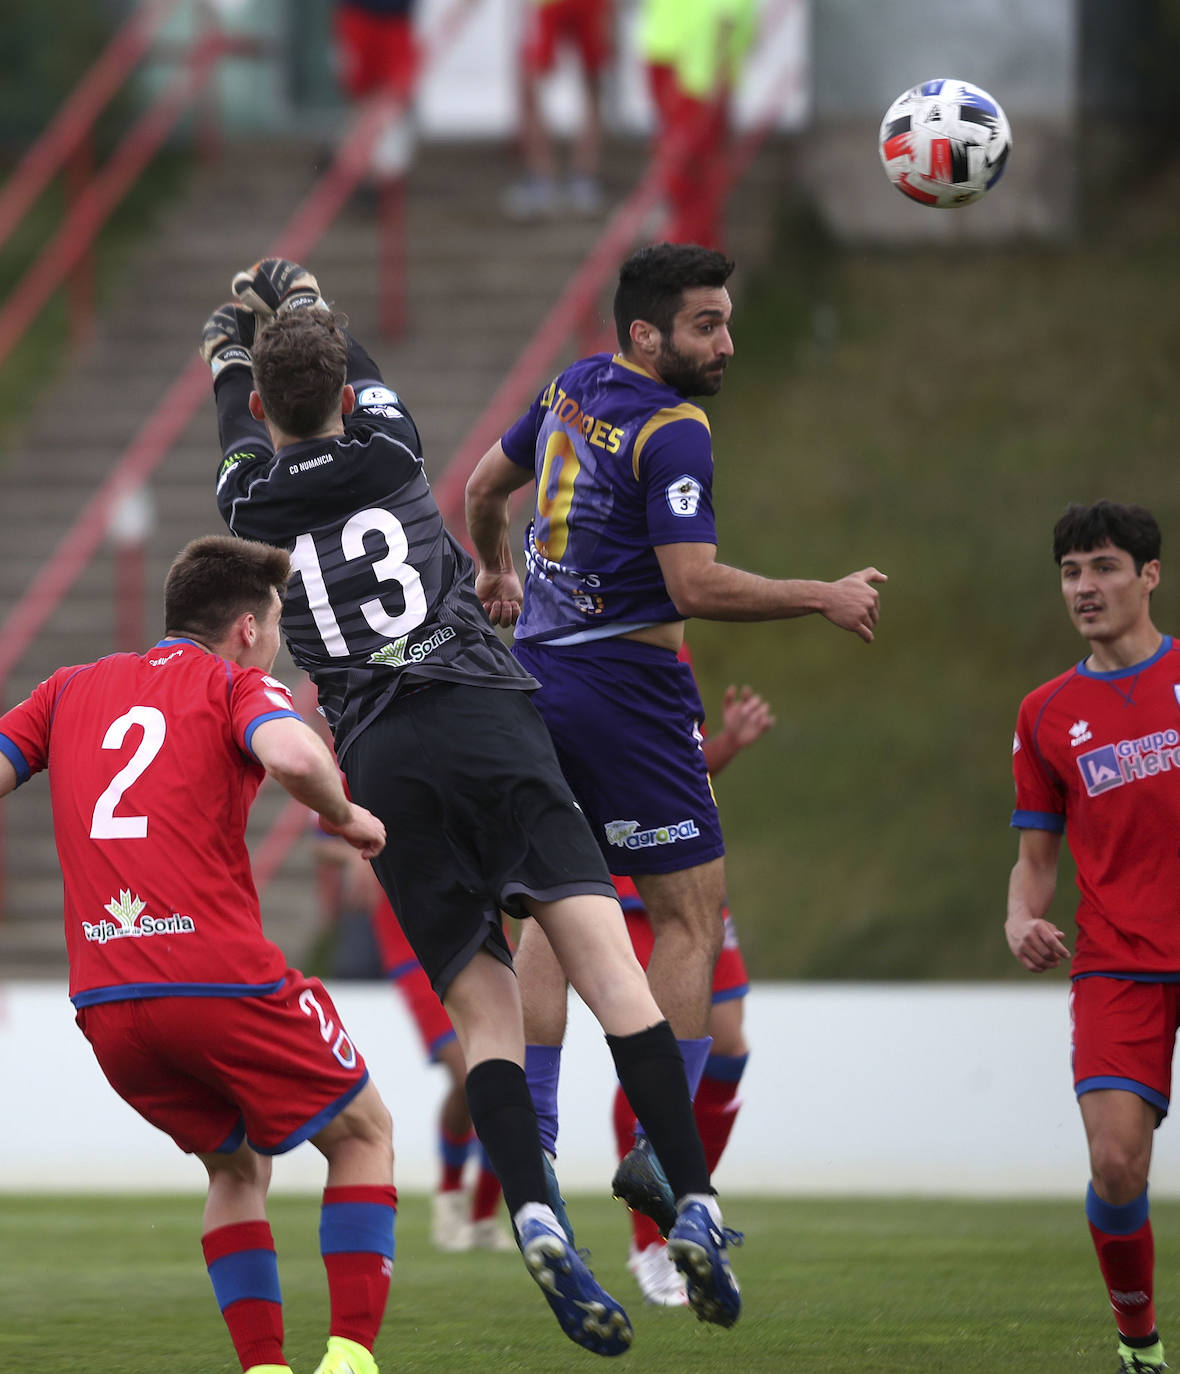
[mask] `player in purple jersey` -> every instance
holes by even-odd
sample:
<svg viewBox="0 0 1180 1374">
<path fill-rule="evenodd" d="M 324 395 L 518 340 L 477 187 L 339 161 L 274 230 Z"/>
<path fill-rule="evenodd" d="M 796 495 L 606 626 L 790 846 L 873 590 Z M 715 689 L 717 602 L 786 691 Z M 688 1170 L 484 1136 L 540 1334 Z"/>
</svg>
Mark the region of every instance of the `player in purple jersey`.
<svg viewBox="0 0 1180 1374">
<path fill-rule="evenodd" d="M 1041 973 L 1069 958 L 1064 934 L 1047 916 L 1055 891 L 1061 836 L 1067 831 L 1080 893 L 1071 995 L 1073 1075 L 1089 1149 L 1091 1176 L 1084 1209 L 1118 1329 L 1120 1374 L 1166 1368 L 1154 1311 L 1154 1247 L 1147 1190 L 1154 1131 L 1169 1109 L 1173 1049 L 1180 1024 L 1180 750 L 1180 650 L 1151 620 L 1150 599 L 1160 579 L 1160 530 L 1144 508 L 1103 502 L 1068 508 L 1055 527 L 1053 548 L 1067 610 L 1090 651 L 1075 667 L 1032 692 L 1021 704 L 1013 749 L 1019 854 L 1010 879 L 1005 937 L 1023 967 Z"/>
<path fill-rule="evenodd" d="M 500 1181 L 526 1264 L 570 1338 L 599 1355 L 621 1355 L 633 1337 L 625 1311 L 595 1282 L 552 1211 L 534 1108 L 525 1077 L 523 1011 L 500 911 L 542 923 L 575 987 L 602 1024 L 627 1095 L 664 1160 L 681 1208 L 668 1245 L 699 1317 L 728 1327 L 738 1319 L 741 1298 L 728 1264 L 727 1240 L 695 1123 L 681 1054 L 634 955 L 605 862 L 560 770 L 550 738 L 529 697 L 536 685 L 502 644 L 474 593 L 472 560 L 446 530 L 424 473 L 416 427 L 369 357 L 332 317 L 311 274 L 297 264 L 269 258 L 233 278 L 237 299 L 219 307 L 205 324 L 201 350 L 213 371 L 223 455 L 217 498 L 230 527 L 293 550 L 294 575 L 282 618 L 286 640 L 319 689 L 351 796 L 383 819 L 389 841 L 374 869 L 458 1035 L 467 1068 L 466 1088 L 472 1120 Z"/>
<path fill-rule="evenodd" d="M 467 486 L 467 522 L 480 567 L 475 589 L 494 624 L 516 626 L 515 655 L 543 687 L 535 700 L 554 738 L 559 759 L 613 872 L 633 877 L 654 927 L 655 943 L 648 974 L 653 993 L 681 1043 L 694 1091 L 708 1054 L 712 975 L 723 937 L 724 846 L 701 744 L 702 706 L 690 668 L 676 660 L 688 616 L 734 622 L 791 619 L 816 612 L 871 643 L 878 617 L 880 572 L 870 567 L 833 582 L 767 578 L 718 562 L 712 498 L 713 457 L 708 416 L 688 398 L 717 393 L 734 350 L 729 330 L 732 307 L 726 285 L 734 264 L 715 250 L 667 242 L 640 250 L 622 264 L 613 306 L 620 352 L 583 358 L 558 376 L 480 461 Z M 517 963 L 530 987 L 530 1031 L 545 1046 L 561 1043 L 566 991 L 556 963 L 535 930 L 523 932 Z M 530 481 L 536 484 L 535 508 L 526 537 L 524 588 L 513 565 L 508 522 L 508 497 Z M 556 1113 L 554 1072 L 531 1080 L 545 1113 Z M 626 1181 L 630 1156 L 616 1180 L 621 1197 L 638 1202 Z"/>
</svg>

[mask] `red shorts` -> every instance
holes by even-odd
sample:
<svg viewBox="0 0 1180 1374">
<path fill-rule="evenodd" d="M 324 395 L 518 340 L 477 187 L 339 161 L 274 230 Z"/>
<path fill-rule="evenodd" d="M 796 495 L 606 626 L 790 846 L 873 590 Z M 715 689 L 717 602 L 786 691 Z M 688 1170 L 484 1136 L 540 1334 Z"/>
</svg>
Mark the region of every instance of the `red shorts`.
<svg viewBox="0 0 1180 1374">
<path fill-rule="evenodd" d="M 526 71 L 534 73 L 547 72 L 553 67 L 560 43 L 567 42 L 576 48 L 586 71 L 592 74 L 599 72 L 610 57 L 611 47 L 608 23 L 610 7 L 606 0 L 547 0 L 547 4 L 533 1 L 528 7 L 522 57 Z"/>
<path fill-rule="evenodd" d="M 1127 979 L 1093 976 L 1076 979 L 1071 988 L 1072 1058 L 1076 1094 L 1112 1087 L 1136 1093 L 1166 1115 L 1169 1106 L 1173 1049 L 1180 1024 L 1180 982 L 1141 982 Z"/>
<path fill-rule="evenodd" d="M 743 997 L 748 993 L 748 974 L 738 942 L 736 930 L 727 908 L 724 913 L 724 927 L 723 946 L 714 969 L 712 1000 L 714 1004 Z M 650 920 L 643 908 L 624 911 L 628 931 L 636 956 L 644 969 L 648 968 L 654 941 L 654 934 Z"/>
<path fill-rule="evenodd" d="M 334 24 L 341 67 L 340 80 L 343 87 L 352 98 L 357 99 L 386 87 L 402 96 L 408 95 L 413 88 L 418 66 L 418 52 L 411 20 L 405 16 L 381 16 L 342 3 L 335 8 Z"/>
<path fill-rule="evenodd" d="M 113 1089 L 136 1111 L 188 1153 L 233 1152 L 245 1139 L 259 1154 L 282 1154 L 319 1132 L 351 1101 L 369 1079 L 365 1063 L 344 1029 L 332 1001 L 320 981 L 290 969 L 278 992 L 258 997 L 164 997 L 107 1002 L 83 1008 L 76 1017 Z"/>
<path fill-rule="evenodd" d="M 456 1036 L 451 1022 L 394 914 L 388 899 L 382 894 L 371 915 L 385 974 L 396 983 L 414 1020 L 425 1048 L 431 1059 L 436 1058 L 439 1046 Z"/>
</svg>

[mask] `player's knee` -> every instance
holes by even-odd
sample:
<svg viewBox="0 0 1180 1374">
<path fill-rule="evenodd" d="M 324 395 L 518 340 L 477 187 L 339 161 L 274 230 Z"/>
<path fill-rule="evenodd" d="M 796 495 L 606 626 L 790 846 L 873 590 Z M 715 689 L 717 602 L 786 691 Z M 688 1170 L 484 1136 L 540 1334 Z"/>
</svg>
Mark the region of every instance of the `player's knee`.
<svg viewBox="0 0 1180 1374">
<path fill-rule="evenodd" d="M 1114 1205 L 1121 1205 L 1138 1197 L 1147 1185 L 1149 1155 L 1135 1143 L 1112 1137 L 1095 1140 L 1091 1146 L 1091 1168 L 1096 1191 L 1103 1200 Z"/>
<path fill-rule="evenodd" d="M 259 1154 L 247 1146 L 243 1146 L 229 1155 L 216 1153 L 201 1156 L 209 1175 L 211 1182 L 218 1178 L 240 1186 L 265 1192 L 269 1185 L 272 1171 L 272 1160 L 270 1156 Z"/>
</svg>

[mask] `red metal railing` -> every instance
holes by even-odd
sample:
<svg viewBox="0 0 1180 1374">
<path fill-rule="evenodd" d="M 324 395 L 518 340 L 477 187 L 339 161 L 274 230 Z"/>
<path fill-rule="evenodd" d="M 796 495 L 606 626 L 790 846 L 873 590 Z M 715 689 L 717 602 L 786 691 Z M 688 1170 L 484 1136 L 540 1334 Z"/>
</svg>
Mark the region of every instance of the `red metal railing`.
<svg viewBox="0 0 1180 1374">
<path fill-rule="evenodd" d="M 149 49 L 164 20 L 176 6 L 179 0 L 150 0 L 132 13 L 41 135 L 21 159 L 0 192 L 0 246 L 5 242 L 53 177 L 79 148 L 112 97 L 118 92 Z"/>
<path fill-rule="evenodd" d="M 522 408 L 537 380 L 551 364 L 569 336 L 582 326 L 625 251 L 638 239 L 641 228 L 659 198 L 662 173 L 654 164 L 606 225 L 600 237 L 460 445 L 434 490 L 441 509 L 452 526 L 462 530 L 463 492 L 471 472 L 485 450 Z M 42 570 L 0 631 L 0 704 L 13 669 L 100 545 L 115 505 L 152 474 L 208 393 L 208 371 L 196 358 L 174 382 Z M 368 169 L 372 146 L 389 121 L 402 113 L 406 101 L 379 94 L 362 107 L 331 166 L 309 192 L 269 254 L 304 260 Z M 261 893 L 305 828 L 306 808 L 289 801 L 254 856 L 256 883 Z M 787 87 L 776 82 L 764 114 L 739 145 L 726 190 L 731 189 L 769 132 Z M 436 30 L 423 63 L 424 70 L 448 45 L 468 15 L 465 0 L 456 0 Z M 768 17 L 768 28 L 780 22 L 799 0 L 780 0 Z M 3 817 L 0 811 L 0 913 L 3 908 Z"/>
<path fill-rule="evenodd" d="M 0 705 L 6 700 L 8 680 L 17 664 L 101 544 L 115 508 L 155 471 L 209 392 L 208 368 L 195 357 L 173 382 L 50 557 L 0 629 Z M 109 209 L 116 186 L 126 186 L 128 169 L 143 165 L 143 151 L 162 136 L 163 125 L 181 97 L 197 94 L 209 63 L 229 49 L 220 34 L 202 39 L 186 74 L 170 85 L 115 153 L 100 187 L 93 188 L 83 214 L 71 220 L 73 238 L 57 235 L 0 312 L 0 359 L 79 256 L 78 239 L 97 230 Z M 333 163 L 307 193 L 270 255 L 305 259 L 369 168 L 374 143 L 389 122 L 403 113 L 411 92 L 404 98 L 383 94 L 372 97 L 358 111 Z M 424 53 L 423 73 L 452 41 L 470 13 L 466 0 L 456 0 L 435 27 Z M 74 118 L 93 120 L 101 108 L 95 95 L 76 105 Z M 4 908 L 4 829 L 0 810 L 0 914 Z M 119 69 L 125 74 L 128 50 L 121 50 Z M 39 167 L 52 159 L 39 157 L 34 160 Z"/>
<path fill-rule="evenodd" d="M 0 365 L 6 358 L 65 277 L 87 253 L 101 229 L 215 71 L 218 60 L 231 53 L 254 52 L 257 47 L 212 31 L 197 42 L 186 62 L 120 143 L 108 162 L 78 198 L 70 213 L 10 294 L 0 312 Z"/>
</svg>

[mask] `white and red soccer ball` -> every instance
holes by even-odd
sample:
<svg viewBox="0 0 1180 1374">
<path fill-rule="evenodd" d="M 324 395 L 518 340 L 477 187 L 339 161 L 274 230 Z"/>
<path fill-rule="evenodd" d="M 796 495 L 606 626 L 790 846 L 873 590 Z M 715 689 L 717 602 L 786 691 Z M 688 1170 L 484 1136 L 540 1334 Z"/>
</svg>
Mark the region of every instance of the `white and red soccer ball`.
<svg viewBox="0 0 1180 1374">
<path fill-rule="evenodd" d="M 980 200 L 1002 175 L 1011 147 L 1011 130 L 1001 106 L 987 92 L 962 80 L 939 78 L 911 88 L 892 102 L 882 119 L 878 148 L 887 175 L 898 190 L 918 203 L 937 208 L 955 208 Z"/>
</svg>

